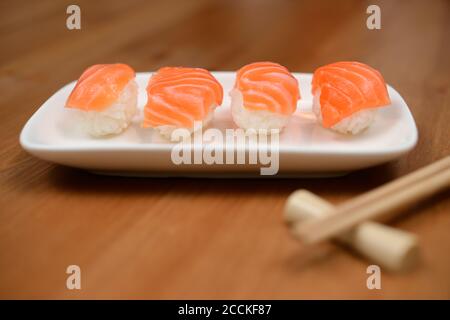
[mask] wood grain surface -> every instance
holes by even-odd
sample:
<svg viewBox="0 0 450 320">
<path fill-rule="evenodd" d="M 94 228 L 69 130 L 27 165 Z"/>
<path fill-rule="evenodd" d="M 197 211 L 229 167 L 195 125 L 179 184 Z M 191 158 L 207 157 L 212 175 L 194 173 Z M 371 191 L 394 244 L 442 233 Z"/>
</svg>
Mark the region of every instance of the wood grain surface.
<svg viewBox="0 0 450 320">
<path fill-rule="evenodd" d="M 82 16 L 82 29 L 70 31 L 65 26 L 67 6 L 73 1 L 31 1 L 3 0 L 0 7 L 0 298 L 396 298 L 450 298 L 450 192 L 445 192 L 411 209 L 393 225 L 418 234 L 421 242 L 421 264 L 406 274 L 394 274 L 382 271 L 382 290 L 367 290 L 367 262 L 331 242 L 305 249 L 289 235 L 282 222 L 282 209 L 287 196 L 298 188 L 306 188 L 334 203 L 339 203 L 450 154 L 450 2 L 445 0 L 383 1 L 264 1 L 184 1 L 97 1 L 77 0 Z M 200 66 L 213 70 L 235 70 L 244 64 L 258 60 L 272 60 L 284 64 L 292 71 L 311 72 L 318 66 L 340 60 L 359 60 L 380 69 L 387 82 L 401 93 L 412 110 L 419 130 L 419 143 L 412 152 L 397 161 L 337 178 L 323 179 L 145 179 L 100 176 L 40 161 L 22 150 L 18 141 L 20 131 L 28 119 L 46 99 L 63 85 L 77 78 L 86 67 L 94 63 L 126 62 L 139 71 L 150 71 L 166 65 Z M 374 2 L 382 9 L 382 30 L 366 29 L 366 7 Z M 66 290 L 66 267 L 73 264 L 81 266 L 82 290 Z"/>
</svg>

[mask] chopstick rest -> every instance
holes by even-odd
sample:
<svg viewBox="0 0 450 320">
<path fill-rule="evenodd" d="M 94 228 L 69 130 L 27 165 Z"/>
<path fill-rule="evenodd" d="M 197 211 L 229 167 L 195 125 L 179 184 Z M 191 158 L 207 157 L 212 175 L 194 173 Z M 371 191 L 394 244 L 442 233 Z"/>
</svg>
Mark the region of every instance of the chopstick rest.
<svg viewBox="0 0 450 320">
<path fill-rule="evenodd" d="M 365 222 L 358 225 L 352 229 L 338 235 L 335 239 L 344 244 L 350 247 L 373 262 L 390 270 L 395 271 L 399 271 L 411 268 L 418 260 L 418 241 L 416 236 L 410 233 L 403 231 L 374 222 Z M 286 222 L 289 226 L 292 233 L 295 237 L 301 239 L 297 231 L 303 222 L 325 217 L 333 211 L 334 206 L 321 198 L 306 190 L 298 190 L 291 194 L 287 201 L 284 211 L 284 217 Z"/>
</svg>

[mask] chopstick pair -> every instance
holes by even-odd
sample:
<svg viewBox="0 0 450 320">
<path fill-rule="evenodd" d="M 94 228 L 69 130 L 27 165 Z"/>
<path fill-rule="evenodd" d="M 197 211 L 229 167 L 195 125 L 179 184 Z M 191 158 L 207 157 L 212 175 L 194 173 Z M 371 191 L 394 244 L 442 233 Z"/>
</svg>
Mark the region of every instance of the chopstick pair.
<svg viewBox="0 0 450 320">
<path fill-rule="evenodd" d="M 430 196 L 450 186 L 450 156 L 448 156 L 434 163 L 373 190 L 337 206 L 329 212 L 330 214 L 318 219 L 307 221 L 296 227 L 296 236 L 306 243 L 310 244 L 325 240 L 335 236 L 365 221 L 372 220 L 385 220 L 394 216 L 398 209 L 406 206 Z"/>
</svg>

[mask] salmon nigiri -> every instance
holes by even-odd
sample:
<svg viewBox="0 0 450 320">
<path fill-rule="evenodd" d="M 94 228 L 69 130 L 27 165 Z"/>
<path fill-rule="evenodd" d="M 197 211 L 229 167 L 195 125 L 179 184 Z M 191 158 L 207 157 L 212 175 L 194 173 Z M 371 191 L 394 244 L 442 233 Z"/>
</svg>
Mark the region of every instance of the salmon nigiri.
<svg viewBox="0 0 450 320">
<path fill-rule="evenodd" d="M 391 104 L 385 81 L 380 72 L 367 65 L 357 62 L 337 62 L 318 68 L 314 73 L 312 82 L 313 106 L 313 110 L 316 115 L 319 122 L 326 128 L 330 128 L 338 132 L 356 134 L 368 127 L 374 119 L 377 108 Z"/>
<path fill-rule="evenodd" d="M 127 128 L 136 112 L 137 108 L 137 95 L 138 89 L 135 79 L 135 73 L 133 69 L 127 65 L 123 64 L 98 64 L 90 67 L 83 72 L 67 100 L 65 107 L 77 110 L 82 117 L 86 129 L 91 135 L 98 136 L 113 134 L 117 134 Z"/>
<path fill-rule="evenodd" d="M 178 128 L 185 128 L 192 132 L 199 129 L 195 124 L 200 124 L 205 127 L 210 121 L 215 108 L 222 103 L 223 95 L 223 91 L 222 87 L 209 71 L 201 68 L 173 67 L 165 67 L 158 70 L 150 79 L 147 88 L 148 99 L 147 104 L 144 109 L 144 116 L 143 127 L 151 127 L 155 128 L 164 136 L 170 138 L 172 131 Z"/>
<path fill-rule="evenodd" d="M 295 112 L 300 95 L 298 81 L 285 67 L 279 64 L 271 62 L 256 62 L 244 66 L 237 72 L 235 85 L 230 94 L 232 101 L 231 105 L 232 115 L 235 123 L 240 127 L 246 129 L 282 129 L 287 123 L 292 114 Z"/>
</svg>

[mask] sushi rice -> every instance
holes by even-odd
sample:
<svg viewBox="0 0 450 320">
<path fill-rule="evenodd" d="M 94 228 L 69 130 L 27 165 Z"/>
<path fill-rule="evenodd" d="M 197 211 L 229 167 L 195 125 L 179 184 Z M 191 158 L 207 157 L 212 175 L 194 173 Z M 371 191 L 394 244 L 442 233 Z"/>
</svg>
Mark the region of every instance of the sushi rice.
<svg viewBox="0 0 450 320">
<path fill-rule="evenodd" d="M 207 127 L 211 122 L 213 117 L 214 111 L 217 106 L 217 105 L 213 104 L 210 108 L 210 110 L 203 120 L 199 120 L 195 121 L 193 126 L 189 128 L 184 127 L 180 127 L 173 125 L 163 125 L 155 127 L 154 128 L 161 136 L 169 140 L 172 140 L 172 134 L 174 130 L 182 128 L 184 130 L 188 130 L 189 133 L 192 134 Z"/>
<path fill-rule="evenodd" d="M 234 121 L 240 128 L 247 129 L 252 129 L 267 130 L 276 129 L 280 130 L 288 124 L 291 115 L 280 114 L 272 112 L 265 110 L 250 110 L 245 107 L 243 101 L 243 96 L 240 90 L 234 89 L 230 92 L 231 102 L 231 108 L 232 116 Z"/>
<path fill-rule="evenodd" d="M 330 129 L 337 132 L 345 134 L 351 134 L 355 135 L 361 132 L 370 126 L 374 120 L 377 112 L 377 108 L 370 108 L 368 109 L 363 109 L 359 111 L 354 113 L 348 117 L 343 119 L 331 127 Z M 323 120 L 322 117 L 320 101 L 320 91 L 319 89 L 313 97 L 313 106 L 312 110 L 315 115 L 318 122 L 322 123 Z"/>
</svg>

